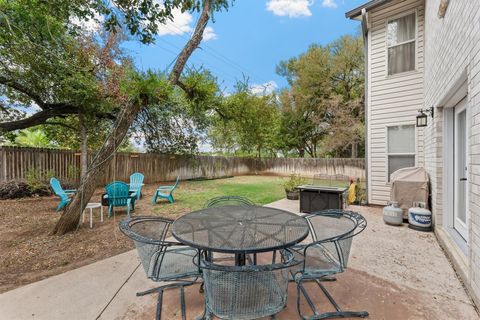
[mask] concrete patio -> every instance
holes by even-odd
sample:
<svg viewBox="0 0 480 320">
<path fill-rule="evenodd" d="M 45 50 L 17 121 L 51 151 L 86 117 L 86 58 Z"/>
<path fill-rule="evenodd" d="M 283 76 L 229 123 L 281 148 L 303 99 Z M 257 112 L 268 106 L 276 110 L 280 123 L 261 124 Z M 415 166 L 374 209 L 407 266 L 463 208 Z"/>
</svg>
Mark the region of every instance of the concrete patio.
<svg viewBox="0 0 480 320">
<path fill-rule="evenodd" d="M 367 230 L 354 239 L 348 270 L 338 277 L 338 281 L 325 284 L 343 309 L 366 310 L 370 313 L 369 319 L 480 319 L 474 306 L 433 234 L 414 231 L 405 227 L 393 227 L 385 225 L 382 220 L 381 209 L 368 207 L 349 207 L 360 212 L 369 220 Z M 0 319 L 72 319 L 153 319 L 156 306 L 156 295 L 136 297 L 135 293 L 157 285 L 146 279 L 134 250 L 123 254 L 1 294 L 0 299 Z M 203 298 L 199 291 L 199 285 L 186 288 L 187 318 L 192 319 L 201 314 L 203 309 Z M 163 319 L 180 319 L 179 293 L 175 289 L 164 294 Z M 298 319 L 296 308 L 296 289 L 293 283 L 289 287 L 288 307 L 276 317 L 279 319 Z M 269 205 L 298 213 L 298 201 L 280 200 Z M 322 311 L 333 309 L 321 294 L 311 294 Z"/>
</svg>

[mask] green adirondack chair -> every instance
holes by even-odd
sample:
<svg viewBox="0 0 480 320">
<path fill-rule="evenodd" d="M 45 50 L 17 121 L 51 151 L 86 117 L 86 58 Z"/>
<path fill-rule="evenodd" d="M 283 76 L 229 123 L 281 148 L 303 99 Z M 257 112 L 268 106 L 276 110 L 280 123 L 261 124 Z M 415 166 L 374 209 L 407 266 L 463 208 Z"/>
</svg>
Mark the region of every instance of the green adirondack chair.
<svg viewBox="0 0 480 320">
<path fill-rule="evenodd" d="M 167 200 L 171 203 L 174 203 L 173 192 L 177 187 L 180 181 L 178 176 L 177 176 L 175 184 L 171 186 L 159 186 L 156 191 L 154 195 L 152 200 L 152 204 L 156 204 L 157 198 L 162 198 Z"/>
<path fill-rule="evenodd" d="M 127 216 L 130 217 L 130 210 L 134 210 L 136 195 L 135 193 L 129 193 L 129 185 L 124 182 L 116 181 L 109 184 L 105 187 L 107 195 L 106 195 L 108 202 L 109 209 L 108 210 L 108 217 L 110 217 L 112 213 L 113 207 L 120 207 L 127 206 Z"/>
<path fill-rule="evenodd" d="M 71 200 L 70 196 L 72 196 L 76 191 L 75 189 L 65 190 L 62 188 L 60 183 L 58 179 L 54 177 L 53 176 L 50 180 L 50 185 L 54 192 L 60 199 L 60 201 L 58 205 L 56 210 L 57 212 L 59 211 L 67 205 Z"/>
<path fill-rule="evenodd" d="M 135 192 L 137 196 L 137 200 L 139 200 L 142 195 L 141 192 L 142 188 L 144 184 L 144 175 L 140 173 L 136 172 L 137 173 L 133 173 L 130 177 L 130 185 L 129 183 L 130 191 L 131 191 Z"/>
</svg>

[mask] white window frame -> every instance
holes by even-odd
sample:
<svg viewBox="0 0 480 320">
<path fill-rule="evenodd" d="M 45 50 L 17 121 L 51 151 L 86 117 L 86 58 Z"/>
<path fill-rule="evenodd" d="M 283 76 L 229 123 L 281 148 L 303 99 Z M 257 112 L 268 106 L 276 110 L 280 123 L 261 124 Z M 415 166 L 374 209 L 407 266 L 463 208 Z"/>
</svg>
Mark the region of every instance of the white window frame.
<svg viewBox="0 0 480 320">
<path fill-rule="evenodd" d="M 385 153 L 386 157 L 385 162 L 385 166 L 386 180 L 385 178 L 386 185 L 390 185 L 389 166 L 389 156 L 414 156 L 414 165 L 417 166 L 418 164 L 417 140 L 417 136 L 418 132 L 417 133 L 416 123 L 415 123 L 407 122 L 409 123 L 405 123 L 393 124 L 385 126 Z M 414 152 L 412 153 L 389 153 L 388 132 L 388 128 L 394 127 L 398 127 L 399 126 L 413 126 L 414 130 Z"/>
<path fill-rule="evenodd" d="M 391 17 L 386 20 L 385 25 L 385 66 L 386 66 L 385 70 L 385 74 L 387 78 L 392 77 L 397 77 L 395 76 L 416 72 L 418 71 L 418 10 L 414 9 Z M 389 48 L 392 48 L 404 44 L 413 42 L 415 43 L 415 58 L 414 56 L 415 62 L 414 61 L 415 68 L 412 70 L 406 71 L 393 74 L 389 75 L 388 70 L 389 65 L 388 52 Z M 415 14 L 415 39 L 406 41 L 390 46 L 389 47 L 387 43 L 388 31 L 388 24 L 392 21 L 409 15 L 411 14 Z"/>
</svg>

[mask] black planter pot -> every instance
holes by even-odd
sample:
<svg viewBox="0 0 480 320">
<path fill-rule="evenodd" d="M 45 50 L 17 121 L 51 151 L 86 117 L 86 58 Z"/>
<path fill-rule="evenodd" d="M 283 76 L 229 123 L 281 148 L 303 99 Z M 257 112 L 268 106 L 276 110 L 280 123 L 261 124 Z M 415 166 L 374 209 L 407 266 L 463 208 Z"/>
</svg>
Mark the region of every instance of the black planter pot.
<svg viewBox="0 0 480 320">
<path fill-rule="evenodd" d="M 286 195 L 287 199 L 292 200 L 299 200 L 299 194 L 300 194 L 299 190 L 296 190 L 290 191 L 284 190 L 286 191 Z"/>
</svg>

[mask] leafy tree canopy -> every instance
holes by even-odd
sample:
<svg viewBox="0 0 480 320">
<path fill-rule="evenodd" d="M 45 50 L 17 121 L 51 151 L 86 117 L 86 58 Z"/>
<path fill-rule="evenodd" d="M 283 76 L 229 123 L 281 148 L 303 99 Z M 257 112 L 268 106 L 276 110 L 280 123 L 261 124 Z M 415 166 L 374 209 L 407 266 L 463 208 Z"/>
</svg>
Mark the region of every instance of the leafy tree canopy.
<svg viewBox="0 0 480 320">
<path fill-rule="evenodd" d="M 363 145 L 364 141 L 363 126 L 364 109 L 363 102 L 363 45 L 360 37 L 344 36 L 326 46 L 313 45 L 304 53 L 297 57 L 281 62 L 277 67 L 277 73 L 285 77 L 291 87 L 281 92 L 279 98 L 282 110 L 282 115 L 280 129 L 280 146 L 286 154 L 295 149 L 301 157 L 307 152 L 312 158 L 323 155 L 344 156 L 349 155 L 354 157 L 358 156 L 358 147 Z"/>
<path fill-rule="evenodd" d="M 257 95 L 251 92 L 247 81 L 237 83 L 235 92 L 225 98 L 222 104 L 217 111 L 213 118 L 213 124 L 209 133 L 214 148 L 229 153 L 260 156 L 265 155 L 272 156 L 276 156 L 276 141 L 279 122 L 279 112 L 274 94 Z"/>
<path fill-rule="evenodd" d="M 172 87 L 166 98 L 142 110 L 136 120 L 133 129 L 133 133 L 139 143 L 144 143 L 147 152 L 154 152 L 176 154 L 194 153 L 198 151 L 198 146 L 203 139 L 209 122 L 208 114 L 218 106 L 220 99 L 218 86 L 215 78 L 206 70 L 189 70 L 181 80 L 184 86 L 183 90 L 178 87 Z M 166 79 L 166 74 L 159 74 L 158 76 Z"/>
</svg>

